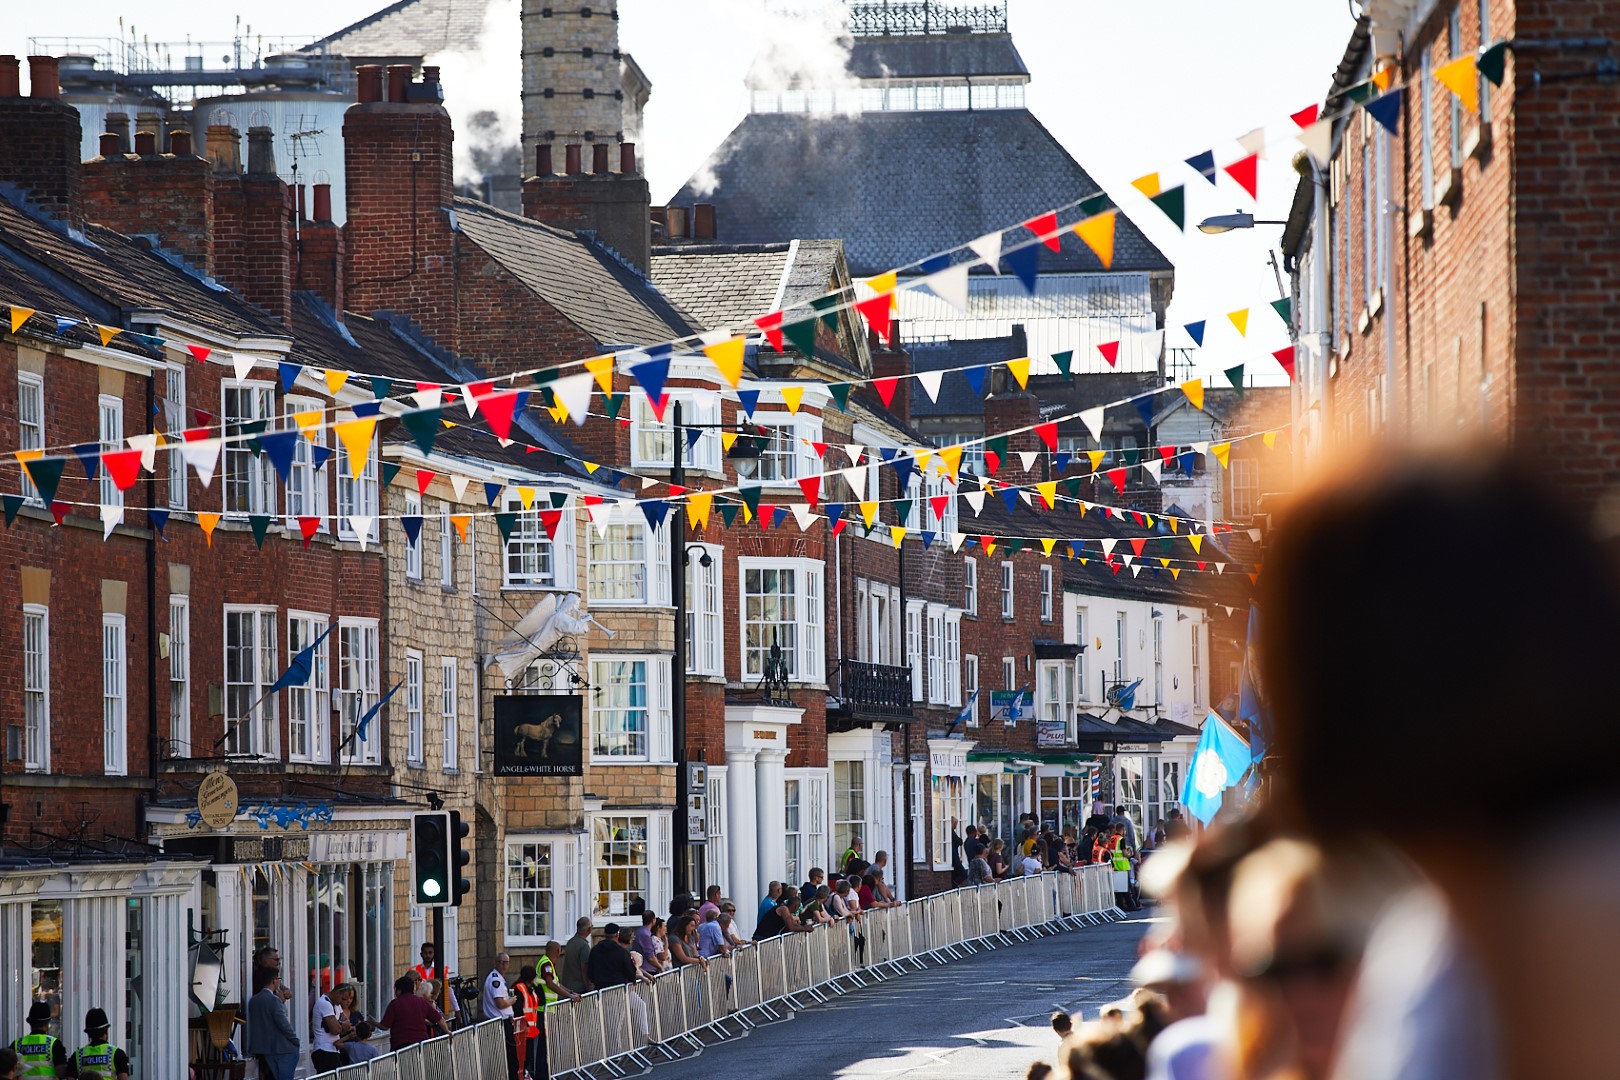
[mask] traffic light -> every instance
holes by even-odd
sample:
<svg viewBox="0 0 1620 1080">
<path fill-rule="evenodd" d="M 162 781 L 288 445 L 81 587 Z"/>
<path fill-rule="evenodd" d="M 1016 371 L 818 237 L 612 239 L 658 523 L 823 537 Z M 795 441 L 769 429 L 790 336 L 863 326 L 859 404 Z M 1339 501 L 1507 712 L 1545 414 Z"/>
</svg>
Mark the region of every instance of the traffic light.
<svg viewBox="0 0 1620 1080">
<path fill-rule="evenodd" d="M 448 811 L 449 825 L 448 834 L 450 851 L 448 863 L 449 877 L 453 882 L 449 903 L 453 906 L 461 906 L 464 897 L 471 889 L 471 882 L 462 874 L 471 861 L 471 854 L 464 844 L 470 832 L 470 826 L 462 820 L 458 811 Z"/>
<path fill-rule="evenodd" d="M 442 905 L 452 902 L 449 894 L 451 867 L 451 813 L 443 811 L 430 811 L 414 813 L 412 822 L 413 888 L 413 903 L 421 906 Z"/>
</svg>

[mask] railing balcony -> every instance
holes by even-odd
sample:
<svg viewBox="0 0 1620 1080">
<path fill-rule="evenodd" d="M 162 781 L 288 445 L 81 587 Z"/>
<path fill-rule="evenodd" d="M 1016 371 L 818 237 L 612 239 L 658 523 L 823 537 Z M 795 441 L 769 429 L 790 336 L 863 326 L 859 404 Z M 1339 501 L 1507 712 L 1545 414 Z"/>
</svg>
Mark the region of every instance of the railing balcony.
<svg viewBox="0 0 1620 1080">
<path fill-rule="evenodd" d="M 849 660 L 840 660 L 836 674 L 836 694 L 850 716 L 859 719 L 889 721 L 910 721 L 914 716 L 911 689 L 911 671 L 905 667 L 874 664 Z"/>
</svg>

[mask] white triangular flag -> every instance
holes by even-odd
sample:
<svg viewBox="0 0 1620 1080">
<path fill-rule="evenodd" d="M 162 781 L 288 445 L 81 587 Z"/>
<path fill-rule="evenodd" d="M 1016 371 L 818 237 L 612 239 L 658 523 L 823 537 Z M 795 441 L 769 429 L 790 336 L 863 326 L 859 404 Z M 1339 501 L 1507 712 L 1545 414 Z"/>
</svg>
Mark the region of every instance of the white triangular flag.
<svg viewBox="0 0 1620 1080">
<path fill-rule="evenodd" d="M 245 379 L 252 370 L 256 363 L 255 358 L 241 353 L 236 353 L 231 355 L 236 379 L 241 380 Z"/>
<path fill-rule="evenodd" d="M 944 371 L 926 371 L 916 373 L 916 380 L 923 389 L 931 402 L 936 402 Z"/>
<path fill-rule="evenodd" d="M 1201 455 L 1208 455 L 1210 443 L 1206 441 L 1190 443 L 1192 450 Z"/>
<path fill-rule="evenodd" d="M 934 294 L 960 312 L 965 312 L 967 307 L 969 274 L 970 264 L 964 262 L 949 267 L 924 279 L 924 283 Z"/>
<path fill-rule="evenodd" d="M 951 532 L 949 536 L 950 549 L 953 553 L 958 552 L 966 539 L 966 535 L 958 532 Z"/>
<path fill-rule="evenodd" d="M 1141 465 L 1153 478 L 1157 482 L 1161 481 L 1162 460 L 1144 460 Z"/>
<path fill-rule="evenodd" d="M 377 520 L 375 516 L 365 515 L 350 515 L 347 519 L 350 529 L 359 545 L 362 552 L 366 550 L 367 544 L 373 541 L 373 529 Z"/>
<path fill-rule="evenodd" d="M 1019 451 L 1018 453 L 1023 470 L 1026 473 L 1031 471 L 1036 461 L 1040 456 L 1040 452 L 1036 451 Z"/>
<path fill-rule="evenodd" d="M 1317 121 L 1303 129 L 1295 136 L 1305 149 L 1312 161 L 1319 170 L 1326 170 L 1331 160 L 1333 122 L 1330 118 Z"/>
<path fill-rule="evenodd" d="M 158 443 L 158 435 L 154 433 L 147 433 L 128 437 L 126 441 L 130 447 L 141 451 L 141 465 L 144 470 L 149 473 L 153 471 L 155 463 L 155 455 Z"/>
<path fill-rule="evenodd" d="M 1118 542 L 1118 538 L 1101 538 L 1100 542 L 1105 554 L 1105 557 L 1111 555 Z"/>
<path fill-rule="evenodd" d="M 1226 564 L 1222 562 L 1217 562 L 1215 565 L 1217 574 L 1223 574 Z"/>
<path fill-rule="evenodd" d="M 864 453 L 864 447 L 860 444 L 845 444 L 844 449 L 852 467 L 853 466 L 859 465 Z"/>
<path fill-rule="evenodd" d="M 418 408 L 424 409 L 438 408 L 442 406 L 443 396 L 443 388 L 436 386 L 414 392 L 411 396 Z"/>
<path fill-rule="evenodd" d="M 477 411 L 478 403 L 474 395 L 472 385 L 464 385 L 459 388 L 463 397 L 465 405 L 469 418 L 474 417 Z"/>
<path fill-rule="evenodd" d="M 124 507 L 120 505 L 114 505 L 102 504 L 100 508 L 100 519 L 103 525 L 103 531 L 104 541 L 108 538 L 117 526 L 122 523 L 124 516 Z"/>
<path fill-rule="evenodd" d="M 1134 577 L 1140 576 L 1141 565 L 1132 565 L 1131 568 Z"/>
<path fill-rule="evenodd" d="M 221 450 L 222 440 L 218 438 L 212 438 L 181 442 L 181 452 L 186 464 L 196 472 L 205 490 L 211 483 Z"/>
<path fill-rule="evenodd" d="M 853 497 L 856 501 L 864 501 L 866 482 L 868 470 L 861 468 L 851 468 L 839 470 L 851 490 Z"/>
<path fill-rule="evenodd" d="M 1132 554 L 1122 553 L 1120 557 L 1124 565 L 1129 566 L 1133 565 L 1134 557 Z"/>
<path fill-rule="evenodd" d="M 567 409 L 569 417 L 578 425 L 583 425 L 587 418 L 592 390 L 596 379 L 588 372 L 581 372 L 576 374 L 560 378 L 549 384 L 557 400 Z"/>
<path fill-rule="evenodd" d="M 962 497 L 971 507 L 976 517 L 980 515 L 985 501 L 985 493 L 982 489 L 978 491 L 966 491 L 962 492 Z"/>
<path fill-rule="evenodd" d="M 1261 127 L 1253 130 L 1237 139 L 1239 143 L 1247 153 L 1263 155 L 1267 144 L 1265 129 Z"/>
<path fill-rule="evenodd" d="M 608 530 L 613 523 L 616 516 L 619 504 L 615 503 L 611 505 L 601 504 L 587 507 L 587 513 L 592 525 L 596 528 L 598 537 L 604 540 L 607 536 Z"/>
<path fill-rule="evenodd" d="M 808 504 L 792 504 L 790 508 L 796 519 L 801 532 L 807 531 L 816 516 Z"/>
<path fill-rule="evenodd" d="M 1262 539 L 1262 533 L 1260 529 L 1256 528 L 1252 528 L 1248 530 L 1248 534 L 1252 542 L 1256 543 L 1260 543 Z"/>
<path fill-rule="evenodd" d="M 652 477 L 642 477 L 641 489 L 645 490 L 660 483 L 661 481 Z"/>
<path fill-rule="evenodd" d="M 1018 491 L 1019 498 L 1027 505 L 1032 505 L 1032 496 L 1030 491 L 1026 488 L 1020 488 Z"/>
<path fill-rule="evenodd" d="M 470 483 L 469 477 L 452 474 L 450 478 L 450 482 L 458 502 L 462 499 Z"/>
<path fill-rule="evenodd" d="M 995 272 L 999 274 L 999 263 L 1003 243 L 1001 231 L 986 234 L 970 242 L 969 247 L 977 255 Z"/>
<path fill-rule="evenodd" d="M 1101 406 L 1085 410 L 1079 414 L 1079 418 L 1089 431 L 1093 440 L 1100 446 L 1102 441 L 1102 434 L 1106 410 L 1105 407 Z"/>
</svg>

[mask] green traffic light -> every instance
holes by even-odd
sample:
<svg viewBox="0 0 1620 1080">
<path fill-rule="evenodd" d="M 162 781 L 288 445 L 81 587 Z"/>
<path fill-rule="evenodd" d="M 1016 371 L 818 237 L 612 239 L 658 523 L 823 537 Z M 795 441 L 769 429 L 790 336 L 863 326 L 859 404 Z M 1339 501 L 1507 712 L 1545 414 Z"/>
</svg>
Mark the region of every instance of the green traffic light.
<svg viewBox="0 0 1620 1080">
<path fill-rule="evenodd" d="M 427 878 L 421 884 L 421 890 L 423 894 L 429 897 L 436 897 L 442 894 L 442 888 L 441 884 L 438 880 L 431 878 Z"/>
</svg>

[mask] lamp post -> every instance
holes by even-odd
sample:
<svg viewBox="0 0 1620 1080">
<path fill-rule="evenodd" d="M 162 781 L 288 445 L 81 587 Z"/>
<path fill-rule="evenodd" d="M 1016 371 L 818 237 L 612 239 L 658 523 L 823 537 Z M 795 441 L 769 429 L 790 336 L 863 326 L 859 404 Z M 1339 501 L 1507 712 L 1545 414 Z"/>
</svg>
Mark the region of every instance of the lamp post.
<svg viewBox="0 0 1620 1080">
<path fill-rule="evenodd" d="M 1250 229 L 1257 225 L 1269 225 L 1286 226 L 1288 222 L 1280 220 L 1258 220 L 1251 214 L 1240 210 L 1228 215 L 1218 215 L 1206 218 L 1198 226 L 1199 230 L 1207 234 L 1220 234 L 1235 230 Z"/>
</svg>

